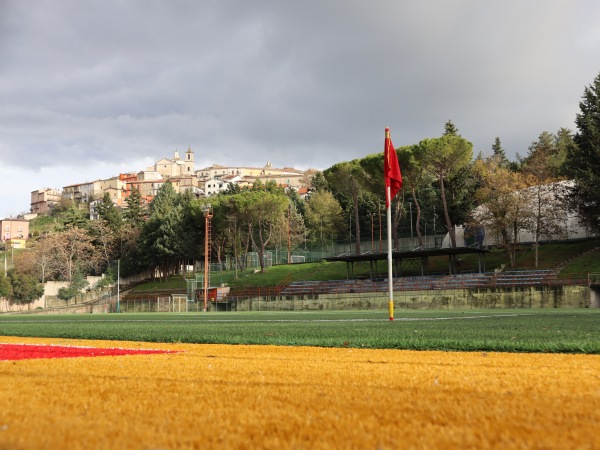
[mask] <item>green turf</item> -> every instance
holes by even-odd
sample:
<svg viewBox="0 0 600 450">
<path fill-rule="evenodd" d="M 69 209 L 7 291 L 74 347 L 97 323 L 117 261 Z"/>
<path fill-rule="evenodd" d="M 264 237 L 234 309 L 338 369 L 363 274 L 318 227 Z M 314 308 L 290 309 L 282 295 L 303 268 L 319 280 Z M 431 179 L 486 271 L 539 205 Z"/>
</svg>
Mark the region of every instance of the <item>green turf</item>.
<svg viewBox="0 0 600 450">
<path fill-rule="evenodd" d="M 226 283 L 234 292 L 250 288 L 272 288 L 283 282 L 310 280 L 317 281 L 342 280 L 348 277 L 347 268 L 345 262 L 332 262 L 323 261 L 303 264 L 279 265 L 268 267 L 264 273 L 257 273 L 255 268 L 238 271 L 211 271 L 211 282 L 215 284 Z M 539 269 L 552 269 L 561 268 L 560 278 L 585 277 L 588 272 L 600 273 L 600 250 L 586 254 L 585 252 L 600 246 L 600 238 L 554 243 L 546 243 L 539 246 Z M 520 245 L 516 253 L 515 267 L 511 267 L 506 252 L 501 249 L 494 249 L 484 257 L 487 272 L 503 266 L 505 270 L 529 270 L 535 268 L 535 252 L 531 245 Z M 158 280 L 136 286 L 133 292 L 169 289 L 186 289 L 186 283 L 183 276 L 171 277 L 168 281 Z M 387 276 L 387 261 L 379 261 L 376 267 L 372 267 L 369 262 L 356 262 L 353 266 L 353 275 L 358 278 L 373 276 Z M 448 258 L 444 257 L 429 257 L 429 272 L 435 274 L 446 273 L 448 269 Z M 462 255 L 461 269 L 465 272 L 477 272 L 479 268 L 479 257 L 475 255 Z M 421 274 L 420 264 L 402 269 L 406 276 Z"/>
<path fill-rule="evenodd" d="M 94 315 L 26 315 L 4 316 L 0 317 L 0 335 L 122 340 L 135 341 L 282 345 L 294 345 L 432 350 L 591 353 L 600 354 L 600 309 L 519 309 L 515 310 L 449 310 L 441 311 L 421 310 L 397 312 L 395 321 L 390 322 L 385 311 L 310 312 L 263 312 L 187 313 L 183 314 L 165 313 Z"/>
</svg>

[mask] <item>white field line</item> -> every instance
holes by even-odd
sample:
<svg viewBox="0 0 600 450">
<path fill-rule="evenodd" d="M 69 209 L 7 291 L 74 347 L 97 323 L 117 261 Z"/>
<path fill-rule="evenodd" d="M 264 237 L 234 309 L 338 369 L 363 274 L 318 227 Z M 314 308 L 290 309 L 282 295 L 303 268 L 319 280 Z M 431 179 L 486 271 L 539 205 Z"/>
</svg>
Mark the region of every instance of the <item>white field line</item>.
<svg viewBox="0 0 600 450">
<path fill-rule="evenodd" d="M 322 323 L 349 322 L 378 322 L 383 321 L 388 322 L 390 318 L 351 319 L 204 319 L 203 318 L 182 320 L 172 319 L 149 320 L 139 319 L 87 320 L 83 321 L 57 320 L 49 321 L 45 323 L 75 323 L 81 324 L 88 323 L 192 323 L 196 322 L 213 323 L 270 323 L 274 322 L 289 323 L 309 323 L 313 322 Z M 467 316 L 448 317 L 426 318 L 397 318 L 394 320 L 398 322 L 421 321 L 456 320 L 470 319 L 489 319 L 505 317 L 532 316 L 536 316 L 536 314 L 500 314 L 496 315 L 489 315 Z M 0 323 L 12 324 L 27 323 L 44 323 L 40 321 L 25 320 L 21 321 L 4 321 L 0 320 Z"/>
</svg>

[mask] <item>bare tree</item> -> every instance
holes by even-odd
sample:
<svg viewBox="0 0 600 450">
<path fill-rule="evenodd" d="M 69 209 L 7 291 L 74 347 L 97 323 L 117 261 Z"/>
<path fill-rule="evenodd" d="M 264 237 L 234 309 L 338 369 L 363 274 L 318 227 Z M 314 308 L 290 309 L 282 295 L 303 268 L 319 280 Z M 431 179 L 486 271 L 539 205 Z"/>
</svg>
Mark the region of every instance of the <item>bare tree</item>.
<svg viewBox="0 0 600 450">
<path fill-rule="evenodd" d="M 480 205 L 473 213 L 472 221 L 474 225 L 484 226 L 486 230 L 500 237 L 502 244 L 509 256 L 511 267 L 515 265 L 515 254 L 519 233 L 522 229 L 526 228 L 530 221 L 528 194 L 524 189 L 526 185 L 522 175 L 509 170 L 498 157 L 494 156 L 486 159 L 480 159 L 475 162 L 475 170 L 481 181 L 481 185 L 476 194 L 476 198 Z"/>
<path fill-rule="evenodd" d="M 529 228 L 534 237 L 535 257 L 535 267 L 539 267 L 539 243 L 541 239 L 566 235 L 566 209 L 563 204 L 559 190 L 561 185 L 557 183 L 560 179 L 557 175 L 558 171 L 555 162 L 560 151 L 557 145 L 556 137 L 549 133 L 543 131 L 537 141 L 530 146 L 528 155 L 523 162 L 522 171 L 529 187 L 531 206 L 533 217 Z"/>
<path fill-rule="evenodd" d="M 92 243 L 92 239 L 84 230 L 74 227 L 56 234 L 57 245 L 54 249 L 54 256 L 57 270 L 63 279 L 71 283 L 76 272 L 85 273 L 87 269 L 96 268 L 96 252 Z"/>
</svg>

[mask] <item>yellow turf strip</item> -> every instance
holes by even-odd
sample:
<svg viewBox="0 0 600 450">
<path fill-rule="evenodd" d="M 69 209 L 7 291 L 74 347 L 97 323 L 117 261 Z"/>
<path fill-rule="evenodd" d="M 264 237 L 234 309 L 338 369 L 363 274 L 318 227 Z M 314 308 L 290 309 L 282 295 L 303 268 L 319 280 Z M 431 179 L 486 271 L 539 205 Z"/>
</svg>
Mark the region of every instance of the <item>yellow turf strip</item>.
<svg viewBox="0 0 600 450">
<path fill-rule="evenodd" d="M 600 355 L 591 355 L 431 352 L 293 347 L 167 344 L 0 337 L 0 343 L 44 343 L 89 346 L 183 350 L 175 354 L 13 361 L 0 361 L 0 449 L 91 449 L 260 448 L 279 449 L 498 448 L 589 449 L 600 448 Z"/>
</svg>

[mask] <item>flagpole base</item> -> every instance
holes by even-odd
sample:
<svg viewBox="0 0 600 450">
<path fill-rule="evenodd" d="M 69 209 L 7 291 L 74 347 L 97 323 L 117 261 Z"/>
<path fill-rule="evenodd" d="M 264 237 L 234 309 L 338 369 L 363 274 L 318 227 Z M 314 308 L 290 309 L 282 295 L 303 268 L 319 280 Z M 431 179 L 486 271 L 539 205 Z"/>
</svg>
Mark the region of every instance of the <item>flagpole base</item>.
<svg viewBox="0 0 600 450">
<path fill-rule="evenodd" d="M 393 300 L 390 300 L 388 304 L 389 316 L 389 320 L 392 321 L 394 320 L 394 305 Z"/>
</svg>

